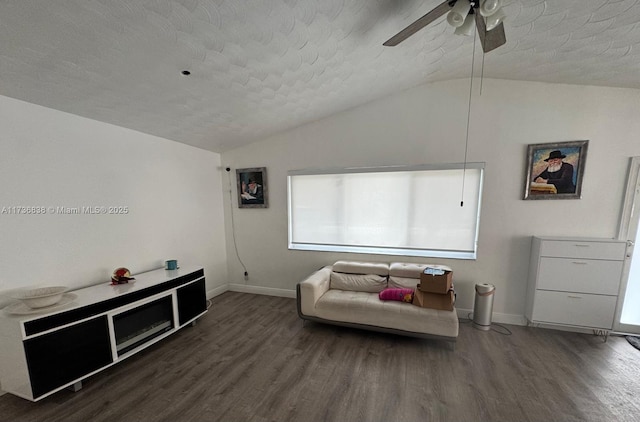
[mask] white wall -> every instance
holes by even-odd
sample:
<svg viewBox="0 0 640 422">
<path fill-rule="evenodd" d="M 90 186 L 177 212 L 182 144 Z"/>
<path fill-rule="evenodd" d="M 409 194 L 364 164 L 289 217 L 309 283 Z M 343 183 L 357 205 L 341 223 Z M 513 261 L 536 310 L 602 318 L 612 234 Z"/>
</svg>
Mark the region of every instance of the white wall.
<svg viewBox="0 0 640 422">
<path fill-rule="evenodd" d="M 34 284 L 66 285 L 72 288 L 99 283 L 109 283 L 112 270 L 125 265 L 133 274 L 161 267 L 165 259 L 174 258 L 185 264 L 204 266 L 208 292 L 226 284 L 226 254 L 224 236 L 220 158 L 217 154 L 145 134 L 0 96 L 0 207 L 27 206 L 49 207 L 128 206 L 127 215 L 64 215 L 48 212 L 43 215 L 14 215 L 5 209 L 0 215 L 0 292 Z M 0 303 L 8 301 L 6 293 Z"/>
<path fill-rule="evenodd" d="M 486 162 L 484 191 L 477 260 L 473 261 L 295 251 L 287 250 L 286 174 L 288 170 L 313 168 L 451 163 L 463 161 L 469 86 L 469 80 L 455 80 L 421 86 L 270 138 L 265 141 L 222 154 L 223 165 L 232 167 L 231 180 L 225 182 L 225 202 L 229 202 L 228 189 L 233 191 L 233 218 L 239 254 L 249 273 L 249 280 L 243 280 L 243 269 L 235 255 L 229 210 L 225 205 L 230 283 L 293 291 L 296 283 L 317 268 L 341 258 L 378 261 L 441 262 L 453 267 L 459 309 L 473 309 L 475 283 L 488 282 L 497 286 L 493 312 L 506 322 L 521 322 L 524 313 L 525 291 L 531 235 L 616 237 L 629 158 L 640 154 L 640 91 L 498 80 L 484 80 L 482 96 L 474 89 L 468 160 Z M 527 144 L 570 141 L 590 139 L 581 200 L 523 200 Z M 234 176 L 235 168 L 267 166 L 270 204 L 269 209 L 237 209 Z"/>
</svg>

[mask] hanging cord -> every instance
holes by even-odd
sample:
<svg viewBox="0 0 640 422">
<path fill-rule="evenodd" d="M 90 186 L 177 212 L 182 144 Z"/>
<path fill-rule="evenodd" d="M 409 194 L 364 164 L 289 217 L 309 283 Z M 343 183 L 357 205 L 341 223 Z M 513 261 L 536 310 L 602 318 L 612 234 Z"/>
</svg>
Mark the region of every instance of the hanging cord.
<svg viewBox="0 0 640 422">
<path fill-rule="evenodd" d="M 478 31 L 474 31 L 474 36 L 473 49 L 471 70 L 468 109 L 467 124 L 466 128 L 465 147 L 464 157 L 462 186 L 460 207 L 463 207 L 464 199 L 464 193 L 466 174 L 467 157 L 469 136 L 470 120 L 471 104 L 473 88 L 473 78 L 476 46 L 477 32 Z"/>
<path fill-rule="evenodd" d="M 491 330 L 503 335 L 512 335 L 512 332 L 506 327 L 502 325 L 498 324 L 492 324 Z M 499 327 L 503 330 L 507 331 L 506 332 L 502 332 L 498 330 L 495 329 L 494 326 Z"/>
<path fill-rule="evenodd" d="M 245 278 L 249 275 L 248 274 L 246 267 L 240 257 L 237 246 L 235 231 L 235 227 L 233 207 L 232 193 L 232 189 L 230 175 L 229 171 L 227 171 L 228 177 L 229 197 L 230 211 L 232 223 L 232 235 L 234 246 L 235 251 L 237 258 L 244 270 L 244 274 Z"/>
<path fill-rule="evenodd" d="M 485 54 L 483 50 L 482 58 L 481 69 L 480 86 L 479 95 L 481 96 L 482 94 L 483 82 L 484 68 Z"/>
<path fill-rule="evenodd" d="M 512 335 L 512 332 L 506 327 L 504 325 L 493 323 L 491 326 L 491 330 L 503 335 Z M 462 320 L 461 322 L 464 323 L 468 323 L 472 322 L 472 312 L 468 313 L 467 318 Z M 503 330 L 504 330 L 504 332 L 495 329 L 494 326 L 498 327 Z"/>
</svg>

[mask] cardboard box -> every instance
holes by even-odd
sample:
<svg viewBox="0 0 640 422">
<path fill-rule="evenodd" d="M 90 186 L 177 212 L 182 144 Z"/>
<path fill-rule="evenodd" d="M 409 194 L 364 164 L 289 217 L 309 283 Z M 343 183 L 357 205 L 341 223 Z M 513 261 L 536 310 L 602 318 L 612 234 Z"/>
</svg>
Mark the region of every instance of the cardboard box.
<svg viewBox="0 0 640 422">
<path fill-rule="evenodd" d="M 418 290 L 422 290 L 420 291 L 430 293 L 446 294 L 452 287 L 452 271 L 447 271 L 442 275 L 433 275 L 421 273 L 420 276 L 420 283 L 418 286 Z"/>
<path fill-rule="evenodd" d="M 420 307 L 452 311 L 454 307 L 455 299 L 455 293 L 453 290 L 449 290 L 446 294 L 428 293 L 417 289 L 414 294 L 413 304 Z"/>
</svg>

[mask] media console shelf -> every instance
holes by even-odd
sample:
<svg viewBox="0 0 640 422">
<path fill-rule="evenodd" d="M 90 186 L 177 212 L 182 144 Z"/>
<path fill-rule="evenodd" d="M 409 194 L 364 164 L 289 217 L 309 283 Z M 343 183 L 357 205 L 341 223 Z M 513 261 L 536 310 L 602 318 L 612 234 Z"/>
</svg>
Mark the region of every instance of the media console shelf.
<svg viewBox="0 0 640 422">
<path fill-rule="evenodd" d="M 82 380 L 146 348 L 191 323 L 207 312 L 204 271 L 202 267 L 190 267 L 170 271 L 162 269 L 135 275 L 135 282 L 119 285 L 101 284 L 69 292 L 67 297 L 74 300 L 68 304 L 35 313 L 27 312 L 17 315 L 4 311 L 0 312 L 0 385 L 2 390 L 32 401 L 36 401 L 64 388 L 79 385 Z"/>
</svg>

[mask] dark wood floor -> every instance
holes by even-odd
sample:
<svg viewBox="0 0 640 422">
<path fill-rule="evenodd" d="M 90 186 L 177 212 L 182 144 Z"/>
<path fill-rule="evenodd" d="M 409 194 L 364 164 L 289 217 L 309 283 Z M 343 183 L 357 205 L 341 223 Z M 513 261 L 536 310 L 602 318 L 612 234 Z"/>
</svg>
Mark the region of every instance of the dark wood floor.
<svg viewBox="0 0 640 422">
<path fill-rule="evenodd" d="M 300 321 L 297 316 L 294 299 L 227 292 L 213 300 L 213 306 L 195 327 L 189 327 L 119 364 L 84 381 L 84 388 L 76 393 L 64 390 L 35 403 L 6 394 L 0 398 L 0 421 L 257 421 L 563 421 L 640 421 L 640 351 L 633 348 L 621 337 L 611 337 L 605 344 L 601 337 L 536 328 L 509 326 L 514 335 L 509 336 L 476 330 L 467 323 L 461 323 L 459 340 L 454 351 L 446 343 L 368 332 Z"/>
</svg>

